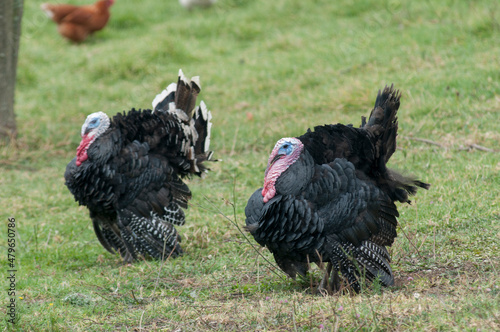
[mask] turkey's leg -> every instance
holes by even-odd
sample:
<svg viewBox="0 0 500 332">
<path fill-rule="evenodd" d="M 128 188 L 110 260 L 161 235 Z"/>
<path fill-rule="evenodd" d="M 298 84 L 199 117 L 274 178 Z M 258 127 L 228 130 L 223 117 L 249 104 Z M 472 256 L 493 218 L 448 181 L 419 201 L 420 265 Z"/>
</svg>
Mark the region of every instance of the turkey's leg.
<svg viewBox="0 0 500 332">
<path fill-rule="evenodd" d="M 333 266 L 331 262 L 328 262 L 325 274 L 318 287 L 318 292 L 323 295 L 327 295 L 332 293 L 331 285 L 329 284 L 330 274 L 332 270 Z M 334 275 L 336 274 L 335 272 Z M 332 278 L 333 280 L 333 275 Z"/>
<path fill-rule="evenodd" d="M 333 290 L 333 292 L 336 292 L 340 290 L 340 278 L 337 270 L 334 270 L 332 274 L 331 272 L 330 286 Z"/>
</svg>

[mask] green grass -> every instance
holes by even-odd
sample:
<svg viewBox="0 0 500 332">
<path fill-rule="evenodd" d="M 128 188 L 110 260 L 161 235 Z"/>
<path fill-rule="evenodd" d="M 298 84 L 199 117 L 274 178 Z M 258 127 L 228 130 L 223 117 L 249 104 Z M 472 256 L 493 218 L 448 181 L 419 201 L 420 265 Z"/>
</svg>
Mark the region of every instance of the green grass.
<svg viewBox="0 0 500 332">
<path fill-rule="evenodd" d="M 17 218 L 17 324 L 13 326 L 2 319 L 0 327 L 25 331 L 179 331 L 208 330 L 222 331 L 287 330 L 349 330 L 487 331 L 499 327 L 500 154 L 467 148 L 474 144 L 497 150 L 500 139 L 500 7 L 496 1 L 447 1 L 431 2 L 375 1 L 221 0 L 209 10 L 186 11 L 175 1 L 116 1 L 108 27 L 81 45 L 72 45 L 58 36 L 55 25 L 43 16 L 39 0 L 25 3 L 16 95 L 18 141 L 0 147 L 0 219 Z M 402 90 L 399 148 L 389 166 L 412 174 L 433 185 L 428 192 L 419 192 L 411 206 L 400 206 L 400 234 L 391 250 L 397 282 L 393 288 L 368 290 L 357 296 L 337 295 L 325 298 L 310 293 L 321 272 L 315 269 L 311 280 L 292 281 L 270 267 L 221 212 L 242 227 L 246 200 L 261 185 L 269 152 L 278 138 L 299 135 L 314 125 L 339 122 L 359 124 L 361 115 L 368 115 L 378 89 L 392 83 Z M 129 266 L 103 249 L 95 238 L 86 208 L 77 206 L 63 182 L 64 167 L 75 154 L 81 125 L 89 112 L 104 111 L 110 115 L 134 107 L 148 108 L 154 95 L 176 78 L 179 67 L 188 75 L 201 75 L 203 89 L 201 97 L 213 112 L 212 148 L 222 161 L 211 165 L 212 171 L 206 179 L 188 181 L 194 195 L 184 227 L 179 227 L 186 255 L 166 262 L 144 261 Z M 2 258 L 7 256 L 5 225 Z M 267 259 L 273 260 L 267 249 L 259 249 Z M 436 146 L 415 139 L 427 139 L 441 144 Z"/>
</svg>

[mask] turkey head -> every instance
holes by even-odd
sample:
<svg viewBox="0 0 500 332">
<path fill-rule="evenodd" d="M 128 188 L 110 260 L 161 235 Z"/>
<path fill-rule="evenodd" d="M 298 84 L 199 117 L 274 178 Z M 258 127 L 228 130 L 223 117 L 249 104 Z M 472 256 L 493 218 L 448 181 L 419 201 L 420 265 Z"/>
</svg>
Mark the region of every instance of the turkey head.
<svg viewBox="0 0 500 332">
<path fill-rule="evenodd" d="M 77 149 L 77 156 L 76 165 L 79 166 L 86 160 L 89 158 L 87 152 L 91 144 L 103 133 L 109 128 L 110 124 L 110 119 L 105 113 L 101 112 L 96 112 L 89 115 L 86 120 L 82 127 L 81 131 L 81 135 L 82 139 Z"/>
<path fill-rule="evenodd" d="M 304 150 L 304 146 L 302 142 L 296 138 L 282 138 L 277 142 L 270 155 L 265 173 L 264 185 L 262 190 L 263 202 L 266 203 L 278 193 L 283 194 L 289 194 L 296 195 L 300 193 L 309 181 L 313 173 L 314 164 L 308 152 Z"/>
</svg>

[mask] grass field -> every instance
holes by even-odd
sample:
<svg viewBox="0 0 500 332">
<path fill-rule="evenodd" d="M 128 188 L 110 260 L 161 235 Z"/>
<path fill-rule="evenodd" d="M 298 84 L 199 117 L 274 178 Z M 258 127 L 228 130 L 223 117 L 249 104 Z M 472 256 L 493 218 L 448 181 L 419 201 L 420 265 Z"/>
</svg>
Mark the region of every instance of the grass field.
<svg viewBox="0 0 500 332">
<path fill-rule="evenodd" d="M 1 329 L 25 331 L 373 331 L 492 331 L 500 327 L 500 160 L 498 152 L 500 139 L 500 7 L 498 1 L 432 1 L 364 0 L 266 1 L 220 0 L 212 9 L 187 12 L 174 0 L 116 1 L 108 27 L 81 45 L 69 44 L 58 35 L 55 27 L 38 8 L 42 0 L 26 1 L 16 89 L 16 110 L 19 135 L 17 141 L 0 146 L 0 217 L 3 222 L 2 261 L 7 262 L 7 219 L 14 216 L 17 224 L 16 275 L 17 324 L 7 323 L 6 305 L 2 305 Z M 359 295 L 316 296 L 313 291 L 322 271 L 315 269 L 310 280 L 292 280 L 273 268 L 252 248 L 252 244 L 272 261 L 270 253 L 247 241 L 237 227 L 244 224 L 244 207 L 249 196 L 261 185 L 269 152 L 280 137 L 299 135 L 314 125 L 342 122 L 358 124 L 373 106 L 377 90 L 393 82 L 403 93 L 399 117 L 399 147 L 389 165 L 432 184 L 431 190 L 417 194 L 411 206 L 400 206 L 399 235 L 391 251 L 397 282 L 393 288 L 367 290 Z M 73 158 L 80 139 L 80 128 L 89 112 L 103 111 L 110 115 L 132 108 L 150 108 L 152 98 L 169 83 L 176 80 L 179 67 L 189 76 L 201 75 L 202 97 L 213 113 L 212 147 L 220 161 L 211 165 L 212 172 L 204 179 L 188 180 L 193 195 L 185 226 L 178 228 L 183 237 L 184 257 L 164 262 L 145 261 L 123 266 L 121 259 L 106 252 L 95 237 L 86 207 L 79 207 L 63 183 L 64 166 Z M 7 290 L 1 295 L 8 304 Z M 9 289 L 5 277 L 2 288 Z"/>
</svg>

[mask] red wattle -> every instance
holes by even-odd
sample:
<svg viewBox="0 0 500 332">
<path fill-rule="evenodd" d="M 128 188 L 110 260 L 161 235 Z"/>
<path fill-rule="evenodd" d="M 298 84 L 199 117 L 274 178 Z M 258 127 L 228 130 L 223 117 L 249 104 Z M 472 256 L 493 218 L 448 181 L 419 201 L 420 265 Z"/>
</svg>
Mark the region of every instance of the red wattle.
<svg viewBox="0 0 500 332">
<path fill-rule="evenodd" d="M 92 136 L 89 137 L 88 135 L 83 135 L 79 147 L 78 145 L 76 156 L 77 156 L 76 165 L 80 167 L 81 163 L 88 159 L 87 151 L 89 146 L 92 141 Z"/>
<path fill-rule="evenodd" d="M 275 184 L 275 180 L 273 179 L 265 179 L 265 182 L 262 190 L 263 202 L 266 203 L 272 198 L 274 197 L 276 193 Z"/>
</svg>

